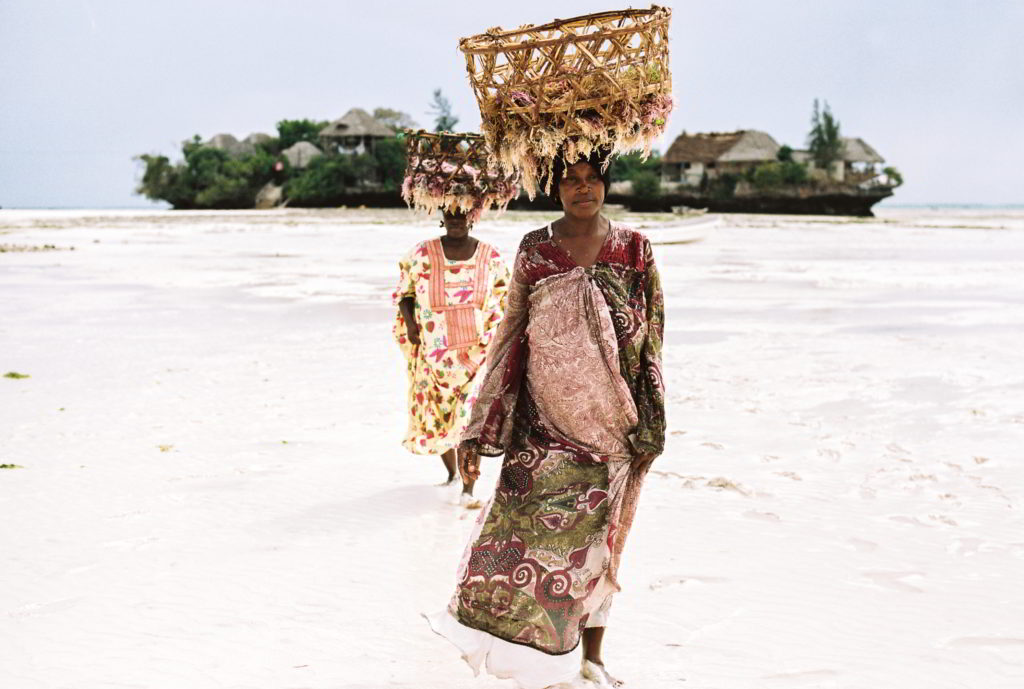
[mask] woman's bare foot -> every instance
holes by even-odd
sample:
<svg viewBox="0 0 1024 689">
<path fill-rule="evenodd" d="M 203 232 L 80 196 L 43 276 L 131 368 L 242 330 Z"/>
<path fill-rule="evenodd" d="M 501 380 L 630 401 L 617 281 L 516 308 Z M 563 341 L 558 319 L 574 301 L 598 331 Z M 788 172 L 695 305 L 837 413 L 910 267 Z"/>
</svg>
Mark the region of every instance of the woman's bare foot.
<svg viewBox="0 0 1024 689">
<path fill-rule="evenodd" d="M 603 664 L 584 659 L 582 663 L 582 667 L 581 672 L 582 676 L 593 683 L 598 687 L 602 689 L 623 687 L 625 683 L 612 676 L 605 668 Z"/>
<path fill-rule="evenodd" d="M 463 492 L 460 497 L 460 505 L 468 509 L 479 509 L 483 506 L 481 501 L 473 497 L 471 493 Z"/>
</svg>

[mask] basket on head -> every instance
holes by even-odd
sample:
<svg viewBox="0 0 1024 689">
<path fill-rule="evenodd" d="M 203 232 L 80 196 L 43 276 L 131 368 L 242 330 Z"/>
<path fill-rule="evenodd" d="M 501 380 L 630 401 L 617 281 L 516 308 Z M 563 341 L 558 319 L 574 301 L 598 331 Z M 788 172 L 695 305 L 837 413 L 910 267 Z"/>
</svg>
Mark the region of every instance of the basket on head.
<svg viewBox="0 0 1024 689">
<path fill-rule="evenodd" d="M 479 35 L 461 39 L 459 46 L 466 58 L 468 74 L 480 108 L 483 133 L 493 156 L 505 171 L 521 170 L 523 187 L 532 199 L 542 179 L 549 179 L 554 157 L 561 154 L 573 162 L 599 148 L 614 154 L 637 150 L 649 154 L 653 140 L 663 133 L 672 105 L 668 36 L 671 10 L 654 5 L 650 9 L 603 12 L 507 31 L 497 27 Z"/>
<path fill-rule="evenodd" d="M 473 133 L 434 133 L 423 130 L 415 131 L 406 129 L 403 134 L 406 142 L 407 168 L 402 188 L 402 198 L 413 208 L 430 213 L 440 210 L 465 213 L 472 224 L 491 206 L 503 211 L 511 200 L 519 195 L 518 174 L 514 172 L 506 174 L 490 163 L 485 141 L 481 135 Z"/>
</svg>

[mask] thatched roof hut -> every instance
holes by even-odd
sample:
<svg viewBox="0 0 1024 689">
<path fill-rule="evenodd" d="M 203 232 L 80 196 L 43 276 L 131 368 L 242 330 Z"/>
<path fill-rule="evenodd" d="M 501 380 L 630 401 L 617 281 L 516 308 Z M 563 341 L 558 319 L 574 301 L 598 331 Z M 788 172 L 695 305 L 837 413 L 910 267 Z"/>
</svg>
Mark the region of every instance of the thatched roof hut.
<svg viewBox="0 0 1024 689">
<path fill-rule="evenodd" d="M 685 132 L 676 138 L 662 159 L 662 176 L 664 182 L 677 182 L 689 185 L 699 185 L 706 177 L 710 179 L 724 172 L 738 174 L 760 163 L 775 160 L 780 146 L 769 134 L 756 130 L 741 130 L 733 132 L 718 132 L 689 134 Z"/>
<path fill-rule="evenodd" d="M 268 144 L 274 141 L 274 137 L 268 134 L 260 132 L 250 133 L 245 139 L 244 138 L 242 143 L 247 143 L 255 146 Z"/>
<path fill-rule="evenodd" d="M 375 119 L 371 115 L 361 108 L 352 108 L 344 115 L 323 128 L 319 133 L 320 138 L 331 144 L 337 145 L 346 152 L 361 152 L 372 150 L 374 139 L 395 138 L 394 130 Z"/>
<path fill-rule="evenodd" d="M 322 155 L 322 151 L 312 143 L 305 141 L 299 141 L 290 147 L 282 151 L 282 155 L 287 159 L 293 168 L 304 168 L 315 158 Z"/>
<path fill-rule="evenodd" d="M 859 137 L 842 137 L 843 149 L 842 160 L 849 163 L 881 163 L 885 161 L 876 150 Z"/>
<path fill-rule="evenodd" d="M 675 139 L 663 158 L 664 162 L 671 163 L 761 162 L 775 159 L 780 145 L 767 133 L 756 130 L 741 130 L 722 134 L 717 132 L 689 134 L 685 132 Z"/>
<path fill-rule="evenodd" d="M 232 135 L 227 133 L 220 133 L 215 135 L 205 142 L 205 146 L 225 151 L 233 156 L 238 150 L 240 142 Z"/>
</svg>

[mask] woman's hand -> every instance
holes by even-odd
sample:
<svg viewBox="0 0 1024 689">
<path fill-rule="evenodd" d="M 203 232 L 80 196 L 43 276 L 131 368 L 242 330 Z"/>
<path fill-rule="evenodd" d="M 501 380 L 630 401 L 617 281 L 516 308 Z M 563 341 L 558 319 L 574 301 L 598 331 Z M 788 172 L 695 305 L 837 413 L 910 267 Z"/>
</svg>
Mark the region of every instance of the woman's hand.
<svg viewBox="0 0 1024 689">
<path fill-rule="evenodd" d="M 407 336 L 411 344 L 418 346 L 421 344 L 418 324 L 407 319 L 406 322 L 407 332 Z"/>
<path fill-rule="evenodd" d="M 634 456 L 632 463 L 632 468 L 635 472 L 642 473 L 646 473 L 657 455 L 652 453 L 647 453 Z"/>
<path fill-rule="evenodd" d="M 458 449 L 458 464 L 461 477 L 464 483 L 474 481 L 479 478 L 480 474 L 479 465 L 480 461 L 478 451 L 478 443 L 474 440 L 462 441 Z"/>
<path fill-rule="evenodd" d="M 419 333 L 419 326 L 416 320 L 415 313 L 415 298 L 411 296 L 406 296 L 401 299 L 399 303 L 399 309 L 406 326 L 407 333 L 407 337 L 413 345 L 418 346 L 421 344 Z"/>
</svg>

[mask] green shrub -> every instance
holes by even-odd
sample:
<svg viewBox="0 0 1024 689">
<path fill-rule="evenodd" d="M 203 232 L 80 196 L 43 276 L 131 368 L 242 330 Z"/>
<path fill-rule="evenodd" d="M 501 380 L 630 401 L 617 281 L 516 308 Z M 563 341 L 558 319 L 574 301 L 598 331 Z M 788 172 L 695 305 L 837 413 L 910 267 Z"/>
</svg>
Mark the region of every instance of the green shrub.
<svg viewBox="0 0 1024 689">
<path fill-rule="evenodd" d="M 661 167 L 661 158 L 659 153 L 655 151 L 646 160 L 642 160 L 642 154 L 638 152 L 621 155 L 613 158 L 610 168 L 610 174 L 612 181 L 634 181 L 637 174 L 643 172 L 651 172 L 660 175 Z"/>
<path fill-rule="evenodd" d="M 778 162 L 780 161 L 759 164 L 754 170 L 752 180 L 755 187 L 760 190 L 772 189 L 788 185 L 797 185 L 806 182 L 809 177 L 805 165 L 792 161 Z"/>
<path fill-rule="evenodd" d="M 652 199 L 658 197 L 661 193 L 661 186 L 660 175 L 654 172 L 644 170 L 634 174 L 632 181 L 633 194 L 638 198 L 647 199 Z"/>
<path fill-rule="evenodd" d="M 897 187 L 902 185 L 904 180 L 901 173 L 894 167 L 884 167 L 883 172 Z"/>
<path fill-rule="evenodd" d="M 713 199 L 722 200 L 733 198 L 736 186 L 740 180 L 739 176 L 733 173 L 724 173 L 715 178 L 707 180 L 706 185 L 703 178 L 702 182 Z"/>
<path fill-rule="evenodd" d="M 399 188 L 403 182 L 406 165 L 405 145 L 396 138 L 379 140 L 375 143 L 373 153 L 377 177 L 377 181 L 389 188 Z"/>
<path fill-rule="evenodd" d="M 300 141 L 306 141 L 318 145 L 319 132 L 330 123 L 306 119 L 299 120 L 282 120 L 277 123 L 278 139 L 278 150 L 283 150 L 288 148 Z"/>
</svg>

